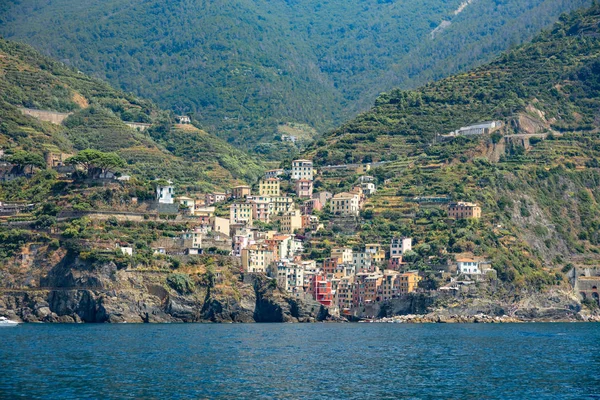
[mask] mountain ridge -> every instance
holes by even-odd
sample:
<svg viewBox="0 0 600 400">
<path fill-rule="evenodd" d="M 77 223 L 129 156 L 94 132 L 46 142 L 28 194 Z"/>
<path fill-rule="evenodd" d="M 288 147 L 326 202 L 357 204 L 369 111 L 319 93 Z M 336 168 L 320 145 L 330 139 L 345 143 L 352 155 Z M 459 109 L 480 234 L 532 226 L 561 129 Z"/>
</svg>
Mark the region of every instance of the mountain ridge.
<svg viewBox="0 0 600 400">
<path fill-rule="evenodd" d="M 8 2 L 0 13 L 0 32 L 13 39 L 26 40 L 52 55 L 129 91 L 133 91 L 179 113 L 192 112 L 205 129 L 243 147 L 252 148 L 259 142 L 272 142 L 280 123 L 304 123 L 323 132 L 369 106 L 379 93 L 397 86 L 414 87 L 427 81 L 440 78 L 485 61 L 513 43 L 519 43 L 556 19 L 561 12 L 589 4 L 589 0 L 535 0 L 531 2 L 482 0 L 472 3 L 459 14 L 453 14 L 463 2 L 458 0 L 419 2 L 369 0 L 365 2 L 336 1 L 325 3 L 315 1 L 235 2 L 210 3 L 199 1 L 165 2 L 161 0 L 148 1 L 141 4 L 121 1 L 81 3 L 77 0 L 63 0 L 56 2 Z M 428 34 L 443 20 L 454 22 L 432 42 Z M 277 146 L 268 155 L 278 155 Z M 51 12 L 54 17 L 48 20 L 45 16 Z"/>
</svg>

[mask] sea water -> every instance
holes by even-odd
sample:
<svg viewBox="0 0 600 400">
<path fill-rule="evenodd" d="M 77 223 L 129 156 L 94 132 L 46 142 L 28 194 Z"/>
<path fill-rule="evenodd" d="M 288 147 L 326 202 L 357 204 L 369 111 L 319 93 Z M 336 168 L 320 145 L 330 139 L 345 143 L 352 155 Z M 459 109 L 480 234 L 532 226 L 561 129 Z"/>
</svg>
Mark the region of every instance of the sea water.
<svg viewBox="0 0 600 400">
<path fill-rule="evenodd" d="M 263 399 L 384 399 L 404 398 L 425 399 L 573 399 L 600 398 L 600 324 L 567 323 L 539 324 L 475 324 L 156 324 L 83 324 L 77 325 L 25 324 L 15 328 L 0 329 L 0 398 L 53 399 L 229 399 L 240 398 Z"/>
</svg>

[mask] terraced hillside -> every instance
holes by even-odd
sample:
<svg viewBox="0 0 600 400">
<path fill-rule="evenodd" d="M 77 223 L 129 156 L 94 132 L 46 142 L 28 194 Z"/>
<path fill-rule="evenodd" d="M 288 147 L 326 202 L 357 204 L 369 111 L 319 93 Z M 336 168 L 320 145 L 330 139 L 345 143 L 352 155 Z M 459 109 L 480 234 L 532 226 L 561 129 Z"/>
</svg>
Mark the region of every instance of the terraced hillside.
<svg viewBox="0 0 600 400">
<path fill-rule="evenodd" d="M 594 265 L 600 262 L 600 163 L 600 104 L 598 95 L 600 70 L 600 4 L 564 17 L 553 27 L 529 43 L 504 54 L 491 64 L 409 91 L 396 90 L 380 96 L 373 109 L 328 134 L 305 155 L 324 165 L 351 162 L 389 161 L 372 171 L 378 181 L 379 191 L 368 201 L 364 214 L 365 222 L 359 235 L 364 243 L 385 242 L 393 236 L 410 235 L 416 239 L 414 261 L 426 270 L 442 264 L 453 254 L 469 253 L 490 260 L 502 279 L 524 285 L 537 286 L 563 280 L 563 274 L 573 264 Z M 416 201 L 420 195 L 475 202 L 482 206 L 483 216 L 480 221 L 456 222 L 447 219 L 444 205 Z M 495 119 L 503 123 L 501 128 L 483 135 L 463 136 L 443 140 L 439 137 L 466 125 Z M 341 176 L 338 181 L 351 182 L 355 177 Z"/>
<path fill-rule="evenodd" d="M 264 168 L 242 151 L 235 149 L 222 140 L 191 125 L 175 125 L 172 113 L 161 110 L 152 103 L 114 89 L 104 82 L 89 77 L 60 63 L 44 57 L 28 46 L 0 39 L 0 146 L 8 153 L 24 150 L 38 154 L 57 153 L 73 154 L 87 148 L 119 153 L 128 163 L 126 171 L 148 178 L 174 179 L 181 184 L 226 187 L 238 182 L 255 179 Z M 141 131 L 134 126 L 149 127 Z"/>
</svg>

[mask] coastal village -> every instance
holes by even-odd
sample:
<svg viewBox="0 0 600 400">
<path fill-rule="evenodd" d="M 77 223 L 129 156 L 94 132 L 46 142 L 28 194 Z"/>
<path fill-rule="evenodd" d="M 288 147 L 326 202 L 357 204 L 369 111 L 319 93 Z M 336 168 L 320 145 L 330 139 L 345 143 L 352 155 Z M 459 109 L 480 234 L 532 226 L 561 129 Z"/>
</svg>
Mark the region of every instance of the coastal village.
<svg viewBox="0 0 600 400">
<path fill-rule="evenodd" d="M 276 281 L 278 286 L 296 297 L 314 299 L 326 307 L 335 315 L 349 315 L 369 304 L 394 299 L 420 290 L 419 282 L 424 278 L 402 258 L 412 251 L 413 240 L 409 237 L 394 237 L 389 243 L 368 243 L 355 247 L 332 247 L 330 256 L 319 262 L 306 258 L 305 246 L 321 240 L 318 233 L 327 228 L 319 218 L 319 213 L 326 212 L 331 216 L 327 223 L 345 225 L 359 219 L 367 199 L 377 191 L 376 179 L 368 174 L 371 168 L 370 163 L 354 166 L 358 179 L 349 191 L 336 193 L 314 190 L 315 179 L 320 173 L 311 160 L 299 159 L 293 161 L 289 170 L 277 169 L 267 171 L 254 187 L 247 185 L 234 186 L 229 192 L 207 193 L 202 199 L 176 195 L 174 186 L 168 182 L 156 188 L 156 200 L 162 207 L 175 206 L 182 212 L 198 220 L 198 226 L 192 231 L 184 233 L 180 239 L 189 239 L 190 246 L 184 249 L 174 240 L 170 246 L 155 248 L 160 254 L 185 250 L 186 254 L 199 254 L 212 248 L 239 258 L 244 272 L 265 274 Z M 458 258 L 452 265 L 445 266 L 438 274 L 449 283 L 439 290 L 450 292 L 461 291 L 461 286 L 495 277 L 495 272 L 487 260 L 472 258 Z M 475 203 L 447 201 L 446 207 L 449 219 L 480 219 L 482 209 Z M 229 218 L 217 216 L 217 207 L 228 207 Z M 283 192 L 284 186 L 291 191 Z"/>
<path fill-rule="evenodd" d="M 487 285 L 498 277 L 490 261 L 472 253 L 450 255 L 444 265 L 431 265 L 434 275 L 421 271 L 409 261 L 414 243 L 411 237 L 396 236 L 384 242 L 363 243 L 356 236 L 369 199 L 386 183 L 369 174 L 385 162 L 314 167 L 312 159 L 297 159 L 292 161 L 290 167 L 268 170 L 256 183 L 231 187 L 228 191 L 181 195 L 171 180 L 158 180 L 153 183 L 156 198 L 140 202 L 147 204 L 146 210 L 140 213 L 114 210 L 92 211 L 81 214 L 98 219 L 114 218 L 131 221 L 148 219 L 150 212 L 166 220 L 183 221 L 194 227 L 174 237 L 161 237 L 153 243 L 152 249 L 157 257 L 191 257 L 203 254 L 218 254 L 236 258 L 242 273 L 264 274 L 275 282 L 279 288 L 300 299 L 313 299 L 326 307 L 332 315 L 349 316 L 364 315 L 369 306 L 418 292 L 435 291 L 449 295 L 467 294 L 474 285 Z M 448 220 L 479 220 L 483 216 L 479 204 L 438 196 L 418 196 L 411 200 L 421 207 L 434 207 L 444 211 Z M 46 166 L 67 177 L 77 170 L 69 161 L 70 154 L 50 154 L 45 157 Z M 501 122 L 488 122 L 462 128 L 446 136 L 450 137 L 486 134 L 500 128 Z M 0 202 L 0 218 L 10 218 L 33 209 L 35 204 Z M 583 279 L 589 290 L 581 290 L 582 298 L 590 297 L 597 301 L 597 273 L 587 271 L 585 279 L 573 274 L 573 286 Z M 354 179 L 349 190 L 335 191 L 318 190 L 331 175 Z M 0 179 L 9 181 L 27 172 L 22 168 L 18 171 L 13 164 L 3 161 L 0 166 Z M 122 186 L 130 180 L 131 176 L 102 171 L 94 178 L 105 183 L 119 181 Z M 321 233 L 332 230 L 356 238 L 343 245 L 333 243 Z M 119 241 L 114 245 L 126 256 L 133 256 L 136 250 L 132 243 Z M 325 257 L 312 257 L 309 249 L 322 246 L 326 241 L 329 247 Z M 189 124 L 189 118 L 178 116 L 179 124 Z M 138 198 L 130 198 L 132 206 L 138 205 Z M 76 213 L 67 217 L 80 216 Z"/>
</svg>

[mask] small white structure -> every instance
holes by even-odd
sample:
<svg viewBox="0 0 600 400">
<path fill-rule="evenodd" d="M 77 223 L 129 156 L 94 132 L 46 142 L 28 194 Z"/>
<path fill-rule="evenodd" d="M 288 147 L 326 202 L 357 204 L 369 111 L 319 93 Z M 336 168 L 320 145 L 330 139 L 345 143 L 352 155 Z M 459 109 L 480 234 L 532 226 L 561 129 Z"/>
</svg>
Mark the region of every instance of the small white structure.
<svg viewBox="0 0 600 400">
<path fill-rule="evenodd" d="M 467 274 L 481 274 L 481 270 L 479 268 L 479 262 L 472 259 L 457 259 L 457 271 L 458 273 Z"/>
<path fill-rule="evenodd" d="M 282 169 L 274 169 L 265 172 L 265 179 L 274 178 L 276 178 L 284 174 L 284 170 Z"/>
<path fill-rule="evenodd" d="M 393 238 L 390 245 L 390 257 L 401 255 L 412 249 L 412 238 Z"/>
<path fill-rule="evenodd" d="M 120 247 L 120 249 L 124 255 L 132 256 L 133 254 L 133 248 L 131 247 Z"/>
<path fill-rule="evenodd" d="M 362 189 L 364 194 L 368 196 L 375 194 L 376 190 L 376 186 L 374 183 L 370 182 L 363 182 L 365 183 L 361 183 L 360 186 Z"/>
<path fill-rule="evenodd" d="M 191 120 L 189 116 L 183 115 L 182 116 L 178 116 L 176 117 L 180 125 L 181 124 L 191 124 Z"/>
<path fill-rule="evenodd" d="M 158 203 L 167 204 L 173 204 L 174 200 L 173 196 L 174 192 L 174 188 L 169 180 L 167 185 L 157 185 L 156 196 Z"/>
<path fill-rule="evenodd" d="M 465 136 L 480 135 L 492 132 L 503 125 L 501 121 L 488 121 L 484 122 L 459 128 L 458 130 L 452 132 L 445 136 Z"/>
<path fill-rule="evenodd" d="M 192 236 L 192 248 L 194 249 L 198 249 L 202 248 L 202 243 L 203 233 L 202 229 L 195 229 L 191 236 Z"/>
</svg>

